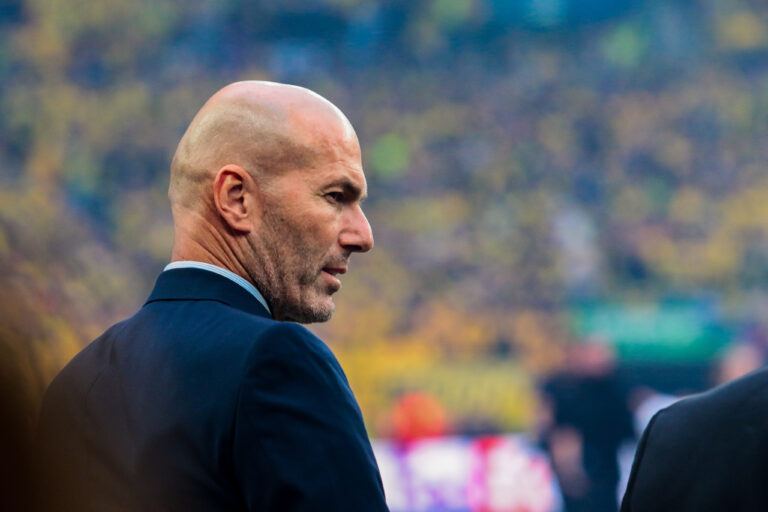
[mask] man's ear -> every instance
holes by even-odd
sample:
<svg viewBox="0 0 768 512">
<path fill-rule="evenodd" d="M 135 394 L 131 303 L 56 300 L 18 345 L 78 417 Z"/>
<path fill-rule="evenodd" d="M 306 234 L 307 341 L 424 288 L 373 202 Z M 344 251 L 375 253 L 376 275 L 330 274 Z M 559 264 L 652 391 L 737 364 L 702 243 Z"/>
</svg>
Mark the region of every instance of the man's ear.
<svg viewBox="0 0 768 512">
<path fill-rule="evenodd" d="M 235 231 L 249 233 L 256 227 L 253 223 L 258 219 L 254 215 L 254 209 L 258 208 L 255 184 L 250 174 L 241 167 L 234 164 L 230 164 L 221 168 L 217 173 L 213 181 L 214 202 L 217 210 L 222 219 Z"/>
</svg>

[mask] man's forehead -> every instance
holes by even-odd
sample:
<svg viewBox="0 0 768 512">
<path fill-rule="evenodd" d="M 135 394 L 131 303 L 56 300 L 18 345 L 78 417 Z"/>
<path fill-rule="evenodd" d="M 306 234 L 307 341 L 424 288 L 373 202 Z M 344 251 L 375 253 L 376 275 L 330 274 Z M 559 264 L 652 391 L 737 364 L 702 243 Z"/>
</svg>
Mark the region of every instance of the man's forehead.
<svg viewBox="0 0 768 512">
<path fill-rule="evenodd" d="M 350 122 L 340 109 L 325 99 L 318 96 L 322 101 L 294 105 L 287 108 L 287 117 L 290 122 L 299 129 L 303 129 L 309 132 L 317 132 L 321 134 L 327 133 L 331 131 L 337 134 L 341 139 L 350 140 L 356 137 L 355 132 Z"/>
<path fill-rule="evenodd" d="M 289 104 L 286 108 L 286 127 L 299 138 L 305 140 L 311 144 L 320 145 L 324 144 L 357 146 L 357 138 L 353 127 L 344 114 L 333 104 L 318 95 L 317 101 Z"/>
</svg>

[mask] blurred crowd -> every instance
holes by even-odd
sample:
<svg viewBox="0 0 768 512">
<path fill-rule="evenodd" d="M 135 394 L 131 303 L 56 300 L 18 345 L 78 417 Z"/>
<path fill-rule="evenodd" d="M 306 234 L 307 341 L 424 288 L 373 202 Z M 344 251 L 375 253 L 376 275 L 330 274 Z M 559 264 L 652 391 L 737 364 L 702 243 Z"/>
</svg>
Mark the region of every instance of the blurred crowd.
<svg viewBox="0 0 768 512">
<path fill-rule="evenodd" d="M 619 482 L 619 469 L 601 465 L 592 437 L 616 450 L 636 434 L 629 411 L 649 396 L 630 391 L 671 364 L 661 351 L 634 358 L 624 345 L 608 347 L 620 358 L 608 365 L 605 355 L 576 353 L 603 330 L 577 329 L 584 304 L 611 317 L 615 308 L 654 307 L 662 316 L 647 316 L 651 332 L 673 302 L 694 304 L 697 314 L 674 339 L 694 339 L 702 325 L 718 327 L 714 340 L 693 355 L 675 358 L 672 373 L 692 376 L 658 391 L 677 394 L 707 386 L 717 355 L 734 350 L 745 361 L 760 363 L 767 342 L 768 262 L 768 6 L 752 0 L 597 1 L 396 0 L 246 1 L 105 0 L 81 9 L 69 3 L 10 0 L 0 5 L 0 262 L 3 279 L 34 314 L 37 380 L 44 382 L 96 333 L 137 308 L 170 254 L 171 226 L 166 194 L 169 156 L 200 101 L 225 83 L 240 79 L 265 79 L 305 85 L 328 97 L 348 114 L 361 139 L 370 192 L 366 207 L 376 238 L 376 248 L 344 282 L 334 321 L 316 328 L 332 344 L 347 371 L 373 436 L 392 437 L 404 430 L 485 433 L 542 429 L 565 487 L 578 496 L 593 469 Z M 597 367 L 626 380 L 623 385 L 592 382 Z M 413 404 L 434 411 L 434 418 L 408 420 Z M 593 426 L 583 416 L 620 418 Z M 568 411 L 593 399 L 596 411 Z M 572 464 L 579 452 L 590 461 L 580 468 Z"/>
</svg>

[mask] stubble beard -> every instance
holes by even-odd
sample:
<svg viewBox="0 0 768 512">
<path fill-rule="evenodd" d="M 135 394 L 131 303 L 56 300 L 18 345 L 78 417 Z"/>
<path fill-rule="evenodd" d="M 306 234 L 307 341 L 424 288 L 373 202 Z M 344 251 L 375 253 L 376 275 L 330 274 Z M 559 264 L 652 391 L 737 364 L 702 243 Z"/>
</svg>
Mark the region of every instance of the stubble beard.
<svg viewBox="0 0 768 512">
<path fill-rule="evenodd" d="M 259 234 L 248 234 L 247 240 L 253 260 L 248 266 L 250 276 L 269 305 L 273 318 L 282 321 L 292 321 L 305 324 L 328 321 L 333 315 L 335 306 L 329 292 L 322 287 L 320 281 L 322 269 L 316 268 L 318 264 L 324 264 L 325 259 L 319 257 L 297 233 L 293 231 L 283 218 L 277 215 L 265 214 L 263 228 Z"/>
</svg>

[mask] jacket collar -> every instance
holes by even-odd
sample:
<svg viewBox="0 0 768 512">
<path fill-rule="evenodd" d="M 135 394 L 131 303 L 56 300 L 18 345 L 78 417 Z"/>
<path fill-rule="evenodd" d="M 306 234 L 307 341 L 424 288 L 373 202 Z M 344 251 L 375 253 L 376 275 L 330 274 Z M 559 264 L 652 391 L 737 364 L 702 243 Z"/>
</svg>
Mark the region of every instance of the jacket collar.
<svg viewBox="0 0 768 512">
<path fill-rule="evenodd" d="M 248 313 L 270 318 L 270 315 L 259 301 L 245 289 L 229 279 L 210 271 L 193 268 L 181 268 L 164 271 L 160 274 L 153 290 L 145 304 L 160 301 L 187 300 L 211 300 L 223 303 Z"/>
</svg>

